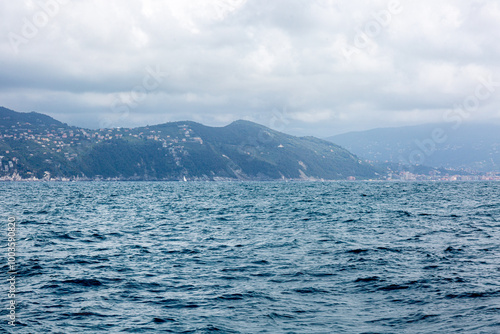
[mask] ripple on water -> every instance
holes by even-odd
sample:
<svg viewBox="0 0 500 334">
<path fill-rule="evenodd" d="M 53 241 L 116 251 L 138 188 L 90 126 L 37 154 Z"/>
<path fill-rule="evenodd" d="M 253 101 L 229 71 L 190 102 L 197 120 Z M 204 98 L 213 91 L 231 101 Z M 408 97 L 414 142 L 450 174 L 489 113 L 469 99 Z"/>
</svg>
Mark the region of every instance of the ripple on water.
<svg viewBox="0 0 500 334">
<path fill-rule="evenodd" d="M 223 333 L 500 333 L 500 270 L 498 266 L 500 227 L 497 218 L 500 213 L 499 183 L 384 183 L 302 182 L 166 183 L 131 182 L 93 183 L 0 183 L 3 196 L 2 211 L 18 214 L 19 290 L 19 333 L 116 333 L 120 332 Z M 1 309 L 0 315 L 7 316 L 7 310 Z"/>
</svg>

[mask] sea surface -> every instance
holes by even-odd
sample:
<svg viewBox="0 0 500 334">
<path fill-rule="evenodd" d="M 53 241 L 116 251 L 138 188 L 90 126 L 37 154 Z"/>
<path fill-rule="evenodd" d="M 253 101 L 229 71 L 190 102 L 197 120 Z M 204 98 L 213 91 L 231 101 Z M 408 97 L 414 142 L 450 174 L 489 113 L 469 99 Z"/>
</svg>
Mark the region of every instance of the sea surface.
<svg viewBox="0 0 500 334">
<path fill-rule="evenodd" d="M 410 333 L 500 333 L 500 183 L 466 182 L 446 183 L 330 182 L 82 182 L 78 183 L 0 183 L 2 272 L 0 332 L 25 333 Z M 7 217 L 11 212 L 17 217 L 17 320 L 15 328 L 7 324 Z"/>
</svg>

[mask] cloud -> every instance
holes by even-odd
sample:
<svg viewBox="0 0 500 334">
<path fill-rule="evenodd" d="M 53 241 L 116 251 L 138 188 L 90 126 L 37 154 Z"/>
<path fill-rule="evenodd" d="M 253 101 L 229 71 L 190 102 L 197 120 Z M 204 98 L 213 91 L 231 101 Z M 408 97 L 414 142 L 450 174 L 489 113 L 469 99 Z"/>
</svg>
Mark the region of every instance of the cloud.
<svg viewBox="0 0 500 334">
<path fill-rule="evenodd" d="M 272 127 L 277 110 L 284 119 L 282 130 L 293 134 L 327 136 L 340 132 L 390 125 L 403 125 L 441 121 L 445 112 L 474 92 L 480 78 L 491 76 L 500 83 L 500 47 L 497 42 L 500 36 L 500 6 L 495 0 L 396 1 L 278 0 L 213 0 L 173 1 L 148 0 L 138 1 L 123 0 L 97 1 L 28 0 L 1 3 L 0 50 L 0 104 L 21 111 L 34 110 L 47 113 L 73 125 L 99 127 L 104 118 L 116 126 L 135 126 L 170 121 L 189 119 L 212 125 L 224 125 L 235 119 L 250 119 Z M 499 87 L 495 87 L 495 92 L 478 107 L 470 120 L 499 120 Z M 158 87 L 144 92 L 139 101 L 132 99 L 148 74 L 147 67 L 160 69 L 167 74 Z M 117 98 L 129 109 L 127 113 L 116 113 Z"/>
</svg>

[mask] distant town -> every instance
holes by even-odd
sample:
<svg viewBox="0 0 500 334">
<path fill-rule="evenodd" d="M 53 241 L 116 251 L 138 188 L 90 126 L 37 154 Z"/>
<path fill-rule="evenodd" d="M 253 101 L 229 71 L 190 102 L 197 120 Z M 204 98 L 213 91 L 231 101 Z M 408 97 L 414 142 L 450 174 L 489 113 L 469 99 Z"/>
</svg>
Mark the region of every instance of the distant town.
<svg viewBox="0 0 500 334">
<path fill-rule="evenodd" d="M 445 174 L 443 175 L 439 174 L 423 175 L 415 174 L 408 172 L 402 172 L 398 174 L 389 174 L 385 180 L 392 181 L 500 181 L 500 175 L 497 173 L 488 173 L 481 175 L 455 175 Z"/>
<path fill-rule="evenodd" d="M 69 162 L 79 157 L 78 150 L 86 145 L 99 143 L 116 139 L 127 139 L 149 140 L 161 143 L 162 147 L 167 149 L 174 159 L 177 165 L 181 166 L 181 157 L 184 153 L 184 143 L 197 143 L 203 146 L 203 141 L 199 136 L 195 136 L 192 129 L 186 124 L 177 125 L 178 129 L 176 136 L 162 135 L 162 130 L 151 130 L 147 127 L 141 128 L 141 130 L 125 128 L 101 129 L 95 130 L 67 127 L 32 129 L 34 125 L 27 122 L 18 122 L 8 128 L 0 126 L 0 140 L 10 140 L 25 144 L 27 144 L 22 148 L 32 152 L 28 153 L 32 158 L 35 154 L 34 150 L 40 151 L 44 155 L 55 153 L 63 154 Z M 0 180 L 19 180 L 20 176 L 16 173 L 18 164 L 20 160 L 16 155 L 16 150 L 0 150 L 0 173 L 9 173 L 9 175 L 0 176 Z M 59 177 L 53 178 L 48 174 L 42 179 L 66 181 L 71 178 Z M 52 163 L 51 159 L 44 159 L 48 163 Z M 35 176 L 28 180 L 39 180 Z"/>
</svg>

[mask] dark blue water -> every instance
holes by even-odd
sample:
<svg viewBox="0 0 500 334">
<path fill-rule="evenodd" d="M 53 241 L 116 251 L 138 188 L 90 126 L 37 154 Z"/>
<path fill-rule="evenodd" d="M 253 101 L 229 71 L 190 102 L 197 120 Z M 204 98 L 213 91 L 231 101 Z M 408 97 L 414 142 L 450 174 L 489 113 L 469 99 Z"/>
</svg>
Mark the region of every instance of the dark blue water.
<svg viewBox="0 0 500 334">
<path fill-rule="evenodd" d="M 0 329 L 18 333 L 136 333 L 162 332 L 179 333 L 500 333 L 500 183 L 280 183 L 0 183 L 0 203 L 2 226 L 7 226 L 7 213 L 15 213 L 18 220 L 18 323 L 14 331 L 7 323 L 6 283 L 2 289 Z M 2 278 L 8 271 L 2 252 Z M 2 249 L 6 248 L 6 232 L 0 237 Z"/>
</svg>

